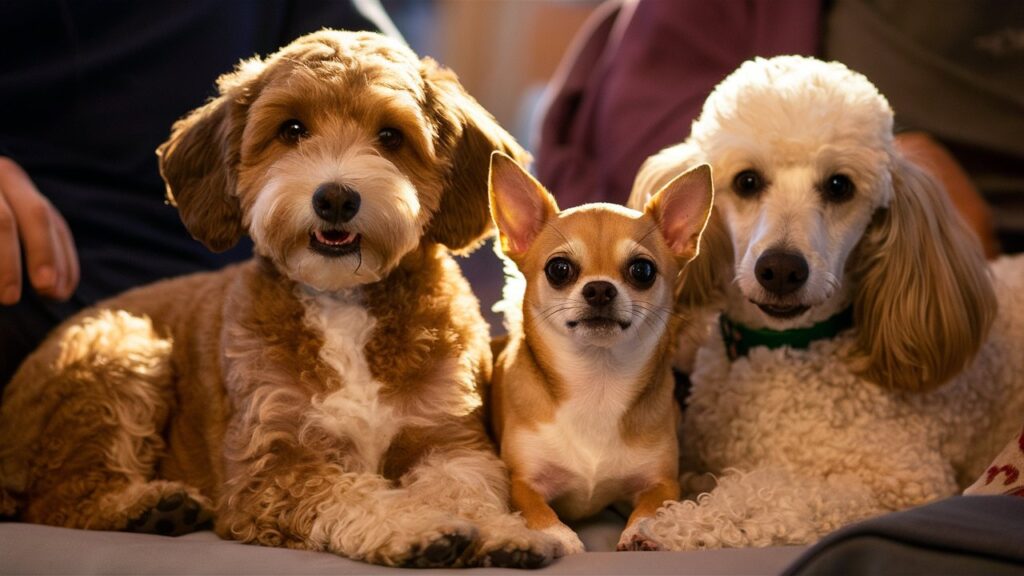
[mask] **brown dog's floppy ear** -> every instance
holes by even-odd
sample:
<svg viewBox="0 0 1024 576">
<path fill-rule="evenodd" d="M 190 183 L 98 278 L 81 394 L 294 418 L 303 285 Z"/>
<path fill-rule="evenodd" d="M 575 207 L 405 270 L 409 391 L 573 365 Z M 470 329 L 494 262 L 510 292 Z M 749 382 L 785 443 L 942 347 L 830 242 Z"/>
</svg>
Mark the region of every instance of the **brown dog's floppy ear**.
<svg viewBox="0 0 1024 576">
<path fill-rule="evenodd" d="M 904 158 L 896 156 L 892 172 L 894 194 L 888 210 L 881 212 L 866 233 L 851 260 L 851 273 L 860 283 L 854 302 L 855 325 L 857 329 L 856 367 L 866 378 L 883 386 L 902 390 L 925 391 L 935 388 L 963 369 L 975 354 L 986 335 L 996 313 L 996 300 L 987 265 L 978 239 L 955 211 L 942 186 L 925 172 Z"/>
<path fill-rule="evenodd" d="M 451 249 L 468 251 L 476 247 L 492 227 L 488 203 L 488 176 L 491 154 L 496 150 L 503 152 L 522 165 L 529 165 L 530 156 L 496 121 L 493 117 L 464 90 L 454 73 L 440 66 L 429 57 L 421 60 L 421 72 L 427 91 L 427 107 L 437 126 L 441 153 L 450 162 L 439 207 L 428 227 L 426 234 L 427 239 L 447 246 Z"/>
<path fill-rule="evenodd" d="M 169 139 L 157 148 L 160 173 L 166 184 L 168 201 L 179 210 L 180 217 L 191 235 L 215 252 L 227 250 L 236 244 L 243 234 L 242 217 L 236 193 L 236 170 L 239 158 L 241 138 L 244 127 L 249 87 L 263 65 L 257 58 L 240 64 L 236 70 L 217 79 L 221 95 L 175 122 Z"/>
</svg>

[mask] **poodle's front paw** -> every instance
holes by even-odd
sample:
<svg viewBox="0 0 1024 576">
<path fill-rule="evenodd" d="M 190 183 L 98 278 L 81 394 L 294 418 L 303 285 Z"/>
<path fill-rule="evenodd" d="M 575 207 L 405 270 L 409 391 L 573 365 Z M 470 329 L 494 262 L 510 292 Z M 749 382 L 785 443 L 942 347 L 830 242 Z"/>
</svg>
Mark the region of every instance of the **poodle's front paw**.
<svg viewBox="0 0 1024 576">
<path fill-rule="evenodd" d="M 585 551 L 585 546 L 576 533 L 570 528 L 562 523 L 558 523 L 542 530 L 542 532 L 552 537 L 557 540 L 560 546 L 559 552 L 555 557 L 560 557 L 566 555 L 581 553 Z"/>
<path fill-rule="evenodd" d="M 617 551 L 660 551 L 666 549 L 659 541 L 649 534 L 645 532 L 644 528 L 649 524 L 649 519 L 646 518 L 636 522 L 624 530 L 617 545 Z"/>
</svg>

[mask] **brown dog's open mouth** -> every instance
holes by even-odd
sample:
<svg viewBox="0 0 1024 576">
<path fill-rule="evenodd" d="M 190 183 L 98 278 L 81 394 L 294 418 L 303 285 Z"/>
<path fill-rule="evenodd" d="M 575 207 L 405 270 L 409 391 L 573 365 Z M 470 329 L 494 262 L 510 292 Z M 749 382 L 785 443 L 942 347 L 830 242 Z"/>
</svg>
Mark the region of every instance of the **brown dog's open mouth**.
<svg viewBox="0 0 1024 576">
<path fill-rule="evenodd" d="M 311 249 L 319 254 L 329 257 L 339 257 L 354 253 L 359 251 L 361 237 L 359 234 L 342 230 L 312 230 L 310 234 L 309 244 Z"/>
</svg>

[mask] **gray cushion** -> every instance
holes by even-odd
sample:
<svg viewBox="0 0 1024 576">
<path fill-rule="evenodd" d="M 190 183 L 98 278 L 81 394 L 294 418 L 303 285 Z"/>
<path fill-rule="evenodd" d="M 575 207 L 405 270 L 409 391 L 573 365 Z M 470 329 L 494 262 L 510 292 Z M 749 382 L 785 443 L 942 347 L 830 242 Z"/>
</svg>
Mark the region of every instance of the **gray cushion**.
<svg viewBox="0 0 1024 576">
<path fill-rule="evenodd" d="M 0 574 L 45 574 L 49 575 L 80 574 L 234 574 L 323 575 L 414 573 L 410 570 L 392 569 L 355 562 L 329 554 L 252 546 L 222 540 L 209 531 L 174 537 L 65 529 L 30 524 L 0 523 Z M 777 574 L 805 549 L 800 547 L 743 549 L 685 552 L 590 552 L 561 559 L 539 572 L 547 574 L 675 574 L 680 575 Z M 620 526 L 602 519 L 578 527 L 583 541 L 593 548 L 617 541 Z M 521 572 L 498 569 L 472 569 L 459 574 L 516 574 Z"/>
</svg>

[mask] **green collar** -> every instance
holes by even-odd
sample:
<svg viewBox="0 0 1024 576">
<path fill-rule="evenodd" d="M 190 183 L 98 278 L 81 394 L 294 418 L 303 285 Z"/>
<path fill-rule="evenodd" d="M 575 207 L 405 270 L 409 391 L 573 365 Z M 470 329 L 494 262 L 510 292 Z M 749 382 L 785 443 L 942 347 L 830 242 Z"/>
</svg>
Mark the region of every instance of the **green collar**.
<svg viewBox="0 0 1024 576">
<path fill-rule="evenodd" d="M 806 349 L 813 341 L 832 338 L 840 332 L 853 326 L 853 317 L 852 306 L 810 327 L 780 331 L 768 329 L 753 329 L 733 322 L 724 315 L 720 315 L 720 329 L 730 360 L 735 360 L 739 357 L 746 356 L 751 348 L 761 346 L 773 349 L 784 347 Z"/>
</svg>

